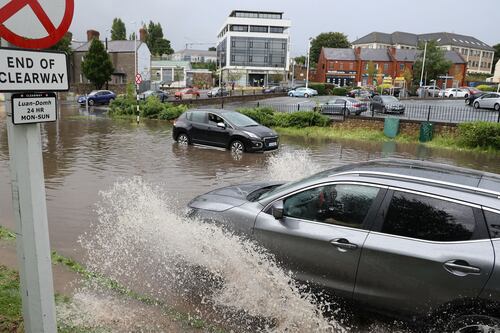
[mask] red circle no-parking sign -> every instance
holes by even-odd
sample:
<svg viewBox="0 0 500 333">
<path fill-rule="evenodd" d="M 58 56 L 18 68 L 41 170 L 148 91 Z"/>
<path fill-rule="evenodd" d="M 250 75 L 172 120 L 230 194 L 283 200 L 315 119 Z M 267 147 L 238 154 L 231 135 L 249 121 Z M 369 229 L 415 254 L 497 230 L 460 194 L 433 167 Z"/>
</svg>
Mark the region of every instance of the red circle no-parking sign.
<svg viewBox="0 0 500 333">
<path fill-rule="evenodd" d="M 70 27 L 73 18 L 74 10 L 74 0 L 65 0 L 64 14 L 60 24 L 56 27 L 50 18 L 51 12 L 58 8 L 52 3 L 45 8 L 36 0 L 11 0 L 0 9 L 0 36 L 9 42 L 19 47 L 24 48 L 37 49 L 48 48 L 54 45 L 63 37 Z M 7 27 L 6 22 L 10 19 L 15 18 L 16 15 L 23 15 L 22 12 L 26 7 L 30 7 L 37 20 L 37 26 L 44 30 L 39 33 L 49 35 L 39 38 L 31 38 L 22 33 L 21 30 L 11 26 Z"/>
</svg>

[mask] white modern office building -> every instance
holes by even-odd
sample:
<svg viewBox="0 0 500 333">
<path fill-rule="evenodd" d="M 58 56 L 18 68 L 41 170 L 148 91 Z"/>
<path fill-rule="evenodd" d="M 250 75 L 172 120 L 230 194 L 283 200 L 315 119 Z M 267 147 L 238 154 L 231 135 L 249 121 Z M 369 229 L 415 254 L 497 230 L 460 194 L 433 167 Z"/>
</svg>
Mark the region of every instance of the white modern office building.
<svg viewBox="0 0 500 333">
<path fill-rule="evenodd" d="M 280 83 L 286 79 L 290 60 L 290 33 L 291 21 L 283 18 L 283 12 L 270 12 L 234 10 L 229 16 L 219 31 L 218 38 L 217 55 L 222 74 L 222 81 L 228 85 L 245 86 L 262 86 Z"/>
</svg>

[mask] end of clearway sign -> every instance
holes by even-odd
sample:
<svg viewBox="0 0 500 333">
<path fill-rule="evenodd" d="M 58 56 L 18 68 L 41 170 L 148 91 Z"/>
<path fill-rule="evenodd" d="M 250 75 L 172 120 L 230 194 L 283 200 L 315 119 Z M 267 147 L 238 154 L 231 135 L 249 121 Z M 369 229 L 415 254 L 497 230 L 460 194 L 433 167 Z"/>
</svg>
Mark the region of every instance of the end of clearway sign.
<svg viewBox="0 0 500 333">
<path fill-rule="evenodd" d="M 14 92 L 21 91 L 26 92 L 69 91 L 68 65 L 66 53 L 57 52 L 37 51 L 30 51 L 8 48 L 0 48 L 0 92 Z"/>
</svg>

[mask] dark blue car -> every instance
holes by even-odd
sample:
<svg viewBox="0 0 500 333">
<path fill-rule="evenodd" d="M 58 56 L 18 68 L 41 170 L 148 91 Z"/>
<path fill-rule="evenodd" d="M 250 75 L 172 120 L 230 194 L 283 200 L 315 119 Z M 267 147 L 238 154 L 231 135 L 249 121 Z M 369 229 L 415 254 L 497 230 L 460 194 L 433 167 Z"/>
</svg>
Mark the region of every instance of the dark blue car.
<svg viewBox="0 0 500 333">
<path fill-rule="evenodd" d="M 85 105 L 87 100 L 88 98 L 88 105 L 91 106 L 98 104 L 109 104 L 112 100 L 116 99 L 116 95 L 114 92 L 107 90 L 100 90 L 96 91 L 93 91 L 89 94 L 86 96 L 79 96 L 78 100 L 78 104 Z"/>
</svg>

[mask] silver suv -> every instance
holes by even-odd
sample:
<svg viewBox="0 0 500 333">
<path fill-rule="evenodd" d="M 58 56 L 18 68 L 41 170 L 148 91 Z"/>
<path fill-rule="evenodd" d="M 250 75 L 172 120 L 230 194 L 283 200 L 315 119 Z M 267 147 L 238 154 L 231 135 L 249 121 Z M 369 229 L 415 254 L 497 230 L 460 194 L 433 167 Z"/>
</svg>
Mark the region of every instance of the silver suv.
<svg viewBox="0 0 500 333">
<path fill-rule="evenodd" d="M 500 176 L 471 170 L 427 162 L 392 159 L 384 159 L 356 164 L 325 171 L 297 182 L 282 184 L 271 183 L 249 184 L 219 189 L 197 197 L 189 203 L 192 216 L 225 224 L 234 231 L 248 235 L 272 252 L 285 267 L 294 271 L 298 280 L 307 281 L 332 291 L 336 296 L 340 296 L 370 309 L 413 319 L 426 324 L 425 331 L 442 332 L 500 332 L 500 187 Z"/>
</svg>

